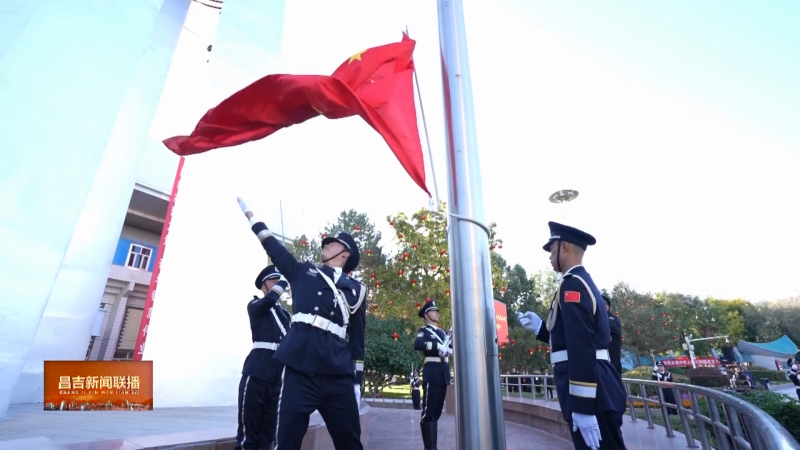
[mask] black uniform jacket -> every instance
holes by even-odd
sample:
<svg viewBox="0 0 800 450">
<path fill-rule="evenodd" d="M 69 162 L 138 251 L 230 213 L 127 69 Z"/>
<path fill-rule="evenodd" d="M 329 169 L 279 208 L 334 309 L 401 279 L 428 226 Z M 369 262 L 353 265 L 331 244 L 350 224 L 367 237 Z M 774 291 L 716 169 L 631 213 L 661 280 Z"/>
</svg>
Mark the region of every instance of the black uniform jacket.
<svg viewBox="0 0 800 450">
<path fill-rule="evenodd" d="M 422 372 L 423 384 L 450 385 L 450 367 L 448 358 L 439 358 L 438 349 L 443 344 L 447 334 L 441 328 L 430 325 L 425 325 L 419 329 L 414 342 L 414 349 L 422 352 L 426 359 Z M 428 361 L 428 358 L 436 358 L 438 362 Z"/>
<path fill-rule="evenodd" d="M 354 384 L 362 384 L 366 318 L 366 286 L 346 275 L 337 275 L 332 267 L 324 266 L 318 267 L 309 262 L 299 262 L 267 229 L 263 222 L 256 222 L 251 228 L 256 235 L 260 237 L 263 247 L 275 266 L 290 283 L 292 294 L 292 307 L 295 320 L 275 355 L 277 359 L 289 367 L 308 374 L 354 376 Z M 311 315 L 328 320 L 339 327 L 344 325 L 342 310 L 335 302 L 334 292 L 320 274 L 321 269 L 344 295 L 349 309 L 356 309 L 349 315 L 346 330 L 349 340 L 321 328 L 296 320 L 299 314 Z"/>
<path fill-rule="evenodd" d="M 289 313 L 283 309 L 279 301 L 280 293 L 276 291 L 270 291 L 264 298 L 255 297 L 247 306 L 253 342 L 275 343 L 280 345 L 286 332 L 290 329 L 291 317 Z M 273 358 L 275 351 L 270 349 L 253 348 L 244 363 L 242 374 L 254 377 L 270 383 L 280 384 L 284 365 L 279 361 Z"/>
</svg>

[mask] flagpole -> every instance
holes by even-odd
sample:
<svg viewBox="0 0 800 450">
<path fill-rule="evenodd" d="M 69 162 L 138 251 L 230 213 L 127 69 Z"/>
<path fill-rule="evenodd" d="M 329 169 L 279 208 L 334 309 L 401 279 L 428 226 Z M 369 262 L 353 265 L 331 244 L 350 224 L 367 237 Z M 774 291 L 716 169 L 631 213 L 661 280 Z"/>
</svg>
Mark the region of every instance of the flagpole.
<svg viewBox="0 0 800 450">
<path fill-rule="evenodd" d="M 282 200 L 279 200 L 280 213 L 281 223 L 281 230 L 282 242 L 285 248 L 286 242 L 286 238 L 284 226 L 283 212 L 282 207 Z"/>
<path fill-rule="evenodd" d="M 420 87 L 416 69 L 416 63 L 413 66 L 413 72 L 420 108 L 426 140 L 432 177 L 433 178 L 434 190 L 436 201 L 436 207 L 431 209 L 434 211 L 438 211 L 441 207 L 441 203 L 438 188 L 438 184 L 435 173 L 435 167 L 432 154 L 432 149 L 429 136 Z M 406 35 L 410 36 L 408 32 L 408 26 L 405 30 Z M 413 56 L 412 61 L 413 63 Z"/>
<path fill-rule="evenodd" d="M 491 280 L 489 229 L 484 223 L 483 196 L 462 0 L 438 0 L 439 37 L 441 53 L 449 184 L 449 243 L 451 271 L 452 312 L 455 349 L 456 447 L 461 450 L 505 449 L 506 445 L 500 384 L 497 338 Z"/>
</svg>

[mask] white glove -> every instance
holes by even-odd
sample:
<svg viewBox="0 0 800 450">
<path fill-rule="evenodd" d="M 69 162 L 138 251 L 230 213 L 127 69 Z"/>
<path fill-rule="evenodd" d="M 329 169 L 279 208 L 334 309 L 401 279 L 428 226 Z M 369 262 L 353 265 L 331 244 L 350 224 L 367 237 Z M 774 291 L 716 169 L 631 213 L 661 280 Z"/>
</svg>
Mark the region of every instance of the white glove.
<svg viewBox="0 0 800 450">
<path fill-rule="evenodd" d="M 246 217 L 248 212 L 250 213 L 250 217 L 248 217 L 249 222 L 252 227 L 256 223 L 261 221 L 261 219 L 257 218 L 255 214 L 241 197 L 237 197 L 237 201 L 242 211 Z"/>
<path fill-rule="evenodd" d="M 358 385 L 354 385 L 354 387 L 355 395 L 358 407 L 360 408 L 361 398 L 361 393 L 360 386 Z"/>
<path fill-rule="evenodd" d="M 238 197 L 237 196 L 237 201 L 243 213 L 245 213 L 249 210 L 247 205 L 242 198 Z"/>
<path fill-rule="evenodd" d="M 586 415 L 573 412 L 572 414 L 573 424 L 572 432 L 580 431 L 587 447 L 593 450 L 598 450 L 600 446 L 601 435 L 596 416 L 592 415 Z"/>
<path fill-rule="evenodd" d="M 438 349 L 438 353 L 440 357 L 445 358 L 452 354 L 452 350 L 448 348 L 444 347 L 439 347 Z"/>
<path fill-rule="evenodd" d="M 520 323 L 524 328 L 536 334 L 538 334 L 542 324 L 542 319 L 534 312 L 529 311 L 524 313 L 517 312 L 517 316 Z"/>
</svg>

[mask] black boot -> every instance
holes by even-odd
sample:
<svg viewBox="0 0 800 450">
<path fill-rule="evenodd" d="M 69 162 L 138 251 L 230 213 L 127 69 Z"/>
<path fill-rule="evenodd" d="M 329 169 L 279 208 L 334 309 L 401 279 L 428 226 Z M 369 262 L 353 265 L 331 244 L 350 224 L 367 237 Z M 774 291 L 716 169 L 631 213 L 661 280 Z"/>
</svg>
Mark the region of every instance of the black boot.
<svg viewBox="0 0 800 450">
<path fill-rule="evenodd" d="M 438 421 L 431 422 L 432 426 L 431 427 L 431 450 L 438 450 L 437 436 L 438 430 Z"/>
<path fill-rule="evenodd" d="M 432 445 L 433 441 L 433 437 L 435 432 L 435 422 L 422 421 L 420 422 L 421 434 L 425 450 L 430 450 L 434 448 Z"/>
</svg>

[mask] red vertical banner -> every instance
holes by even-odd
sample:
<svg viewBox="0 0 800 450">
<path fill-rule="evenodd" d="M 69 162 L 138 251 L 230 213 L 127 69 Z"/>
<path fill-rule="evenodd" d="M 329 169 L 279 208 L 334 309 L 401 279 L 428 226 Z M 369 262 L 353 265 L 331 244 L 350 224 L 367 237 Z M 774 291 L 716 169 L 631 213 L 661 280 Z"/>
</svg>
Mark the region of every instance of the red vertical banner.
<svg viewBox="0 0 800 450">
<path fill-rule="evenodd" d="M 502 302 L 494 300 L 495 320 L 496 322 L 498 345 L 501 345 L 509 342 L 508 331 L 507 310 L 506 305 Z"/>
<path fill-rule="evenodd" d="M 142 361 L 143 353 L 153 308 L 153 304 L 157 289 L 161 265 L 165 251 L 165 242 L 170 226 L 174 204 L 185 159 L 182 155 L 179 161 L 178 167 L 172 189 L 166 217 L 162 231 L 159 244 L 157 258 L 154 270 L 152 274 L 145 303 L 139 331 L 137 337 L 133 359 L 135 361 Z"/>
</svg>

